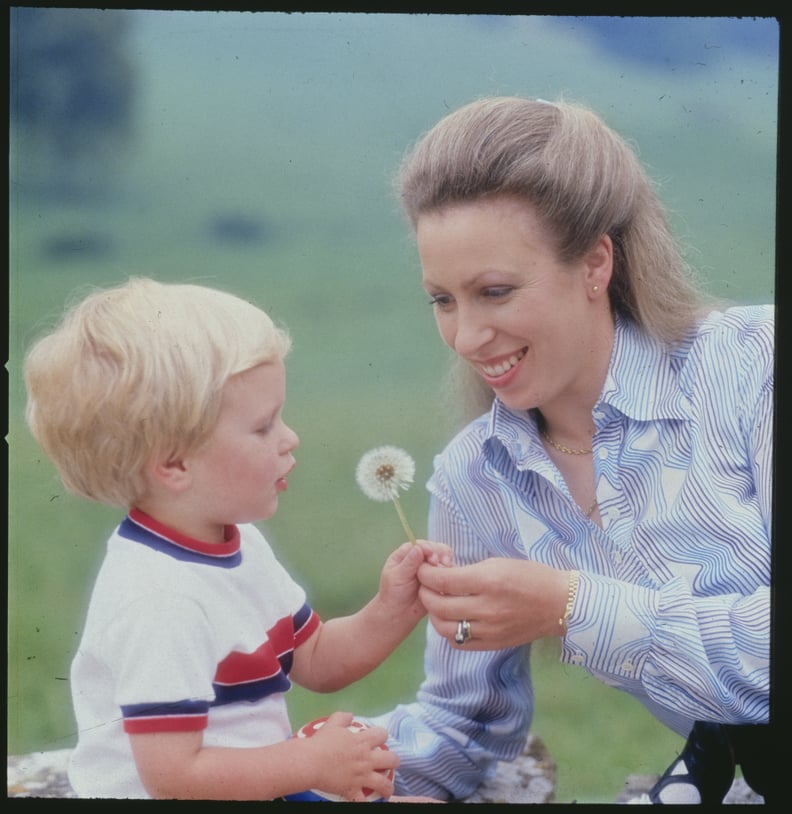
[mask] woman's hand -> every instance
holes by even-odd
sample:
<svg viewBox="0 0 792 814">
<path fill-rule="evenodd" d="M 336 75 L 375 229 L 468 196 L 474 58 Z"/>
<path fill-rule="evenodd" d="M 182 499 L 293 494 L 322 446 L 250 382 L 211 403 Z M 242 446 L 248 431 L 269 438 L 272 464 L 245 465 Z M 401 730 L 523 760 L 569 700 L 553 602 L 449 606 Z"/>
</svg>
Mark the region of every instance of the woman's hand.
<svg viewBox="0 0 792 814">
<path fill-rule="evenodd" d="M 563 635 L 565 629 L 558 623 L 565 611 L 568 593 L 569 572 L 531 561 L 506 558 L 491 558 L 468 566 L 440 568 L 422 565 L 417 574 L 421 583 L 419 596 L 435 629 L 457 649 L 491 650 L 523 645 L 543 637 Z M 453 641 L 462 619 L 470 624 L 470 638 L 460 646 Z"/>
</svg>

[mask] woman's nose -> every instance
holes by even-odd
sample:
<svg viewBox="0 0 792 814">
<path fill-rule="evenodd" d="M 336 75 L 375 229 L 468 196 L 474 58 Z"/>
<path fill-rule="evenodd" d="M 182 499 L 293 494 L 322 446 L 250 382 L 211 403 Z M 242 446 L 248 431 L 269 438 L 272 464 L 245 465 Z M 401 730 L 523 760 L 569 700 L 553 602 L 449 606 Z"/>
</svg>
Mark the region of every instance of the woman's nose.
<svg viewBox="0 0 792 814">
<path fill-rule="evenodd" d="M 494 332 L 490 326 L 467 311 L 460 312 L 457 316 L 453 340 L 449 343 L 454 351 L 459 355 L 465 358 L 472 358 L 479 355 L 481 349 L 492 339 Z"/>
</svg>

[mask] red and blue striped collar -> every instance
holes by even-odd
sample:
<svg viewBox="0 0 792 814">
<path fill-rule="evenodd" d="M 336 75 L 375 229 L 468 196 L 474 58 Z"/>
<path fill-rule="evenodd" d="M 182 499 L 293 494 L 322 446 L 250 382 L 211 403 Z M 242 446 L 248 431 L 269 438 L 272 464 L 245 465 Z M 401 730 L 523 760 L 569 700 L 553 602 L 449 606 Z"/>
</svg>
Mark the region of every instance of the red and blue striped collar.
<svg viewBox="0 0 792 814">
<path fill-rule="evenodd" d="M 241 557 L 240 547 L 241 539 L 238 527 L 234 525 L 225 526 L 226 540 L 221 543 L 209 543 L 194 539 L 167 526 L 138 509 L 133 508 L 119 527 L 118 532 L 120 536 L 141 543 L 178 559 L 209 562 L 221 565 L 232 566 L 237 565 Z"/>
</svg>

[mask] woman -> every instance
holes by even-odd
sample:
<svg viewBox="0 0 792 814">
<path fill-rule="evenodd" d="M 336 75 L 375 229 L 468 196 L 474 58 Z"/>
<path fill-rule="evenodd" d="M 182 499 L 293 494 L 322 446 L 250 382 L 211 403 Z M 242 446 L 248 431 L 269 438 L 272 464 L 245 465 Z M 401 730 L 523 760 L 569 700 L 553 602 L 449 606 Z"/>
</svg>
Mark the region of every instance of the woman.
<svg viewBox="0 0 792 814">
<path fill-rule="evenodd" d="M 470 794 L 496 759 L 511 759 L 521 751 L 531 722 L 533 701 L 527 656 L 531 641 L 560 635 L 562 659 L 639 699 L 657 718 L 690 741 L 652 793 L 652 802 L 719 802 L 732 782 L 735 759 L 760 794 L 767 791 L 740 744 L 744 738 L 765 738 L 767 725 L 769 712 L 770 575 L 774 321 L 771 306 L 713 310 L 693 281 L 669 230 L 662 207 L 632 150 L 595 115 L 579 106 L 498 97 L 475 102 L 447 116 L 419 141 L 402 166 L 399 193 L 415 233 L 424 279 L 442 339 L 456 352 L 472 393 L 484 394 L 486 413 L 468 424 L 437 458 L 431 481 L 430 538 L 451 544 L 458 568 L 421 570 L 421 596 L 430 614 L 425 676 L 416 701 L 382 717 L 402 758 L 398 792 L 458 799 Z"/>
</svg>

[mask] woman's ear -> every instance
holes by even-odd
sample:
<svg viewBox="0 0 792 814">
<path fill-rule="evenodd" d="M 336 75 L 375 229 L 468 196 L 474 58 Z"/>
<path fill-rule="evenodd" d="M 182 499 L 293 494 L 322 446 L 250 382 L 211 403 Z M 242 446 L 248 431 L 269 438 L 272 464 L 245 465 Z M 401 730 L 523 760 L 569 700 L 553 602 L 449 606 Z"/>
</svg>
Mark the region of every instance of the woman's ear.
<svg viewBox="0 0 792 814">
<path fill-rule="evenodd" d="M 605 233 L 585 255 L 584 260 L 586 267 L 586 281 L 587 289 L 595 296 L 606 291 L 613 272 L 613 246 L 611 238 Z"/>
</svg>

